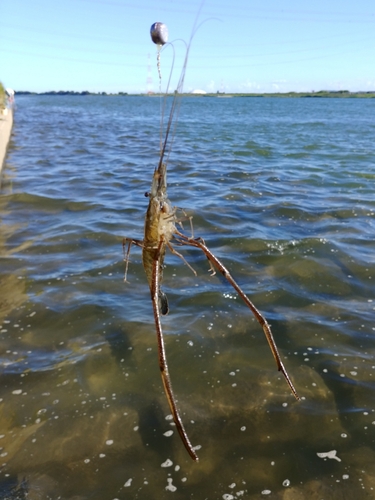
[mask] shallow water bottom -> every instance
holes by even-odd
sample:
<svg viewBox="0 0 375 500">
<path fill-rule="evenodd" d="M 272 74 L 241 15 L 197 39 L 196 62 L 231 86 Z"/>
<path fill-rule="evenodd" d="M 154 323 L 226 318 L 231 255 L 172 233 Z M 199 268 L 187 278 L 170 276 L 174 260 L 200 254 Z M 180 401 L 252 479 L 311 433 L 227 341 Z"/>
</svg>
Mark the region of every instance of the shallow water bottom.
<svg viewBox="0 0 375 500">
<path fill-rule="evenodd" d="M 172 491 L 175 498 L 281 498 L 372 498 L 375 477 L 373 434 L 375 413 L 367 398 L 375 367 L 369 352 L 364 356 L 352 353 L 332 357 L 325 350 L 320 327 L 299 321 L 298 328 L 316 338 L 315 346 L 293 345 L 293 352 L 283 345 L 286 365 L 302 398 L 300 402 L 295 401 L 277 370 L 259 325 L 247 316 L 247 310 L 234 299 L 232 309 L 207 312 L 198 299 L 194 307 L 199 317 L 192 321 L 190 315 L 172 314 L 165 322 L 166 343 L 172 381 L 187 431 L 200 459 L 197 464 L 191 461 L 178 436 L 164 395 L 157 362 L 157 352 L 152 323 L 120 322 L 106 308 L 82 306 L 67 316 L 28 302 L 8 316 L 1 327 L 2 345 L 7 348 L 2 363 L 3 369 L 0 407 L 2 486 L 10 498 L 94 498 L 168 498 Z M 172 334 L 174 321 L 189 323 L 189 334 Z M 281 331 L 294 330 L 296 322 L 278 324 Z"/>
</svg>

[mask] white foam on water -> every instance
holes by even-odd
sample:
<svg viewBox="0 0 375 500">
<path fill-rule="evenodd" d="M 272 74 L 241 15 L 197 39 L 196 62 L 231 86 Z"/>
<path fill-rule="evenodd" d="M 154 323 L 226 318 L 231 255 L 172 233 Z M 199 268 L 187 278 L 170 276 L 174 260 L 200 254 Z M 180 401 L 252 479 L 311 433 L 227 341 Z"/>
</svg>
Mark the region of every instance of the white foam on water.
<svg viewBox="0 0 375 500">
<path fill-rule="evenodd" d="M 336 456 L 337 450 L 332 450 L 328 452 L 325 452 L 317 453 L 317 456 L 324 459 L 327 458 L 336 460 L 341 463 L 341 459 L 340 458 Z"/>
<path fill-rule="evenodd" d="M 164 488 L 168 491 L 176 492 L 175 491 L 177 490 L 177 486 L 176 488 L 172 483 L 172 478 L 167 478 L 168 485 Z"/>
</svg>

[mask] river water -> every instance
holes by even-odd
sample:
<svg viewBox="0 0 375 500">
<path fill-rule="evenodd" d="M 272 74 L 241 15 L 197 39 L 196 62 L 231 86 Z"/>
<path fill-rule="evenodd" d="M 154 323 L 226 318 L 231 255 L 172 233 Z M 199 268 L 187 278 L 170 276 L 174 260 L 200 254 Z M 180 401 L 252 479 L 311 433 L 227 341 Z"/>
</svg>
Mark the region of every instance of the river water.
<svg viewBox="0 0 375 500">
<path fill-rule="evenodd" d="M 162 320 L 172 381 L 185 426 L 201 460 L 195 464 L 187 454 L 172 423 L 160 376 L 150 295 L 138 248 L 132 249 L 128 283 L 124 283 L 123 237 L 142 238 L 148 191 L 158 157 L 160 103 L 157 98 L 129 96 L 20 96 L 17 100 L 13 137 L 2 179 L 0 199 L 0 341 L 0 492 L 3 498 L 98 500 L 131 499 L 284 499 L 373 499 L 375 495 L 375 195 L 375 100 L 367 99 L 189 98 L 183 100 L 169 165 L 169 198 L 193 218 L 194 236 L 204 237 L 209 248 L 218 256 L 269 321 L 282 358 L 302 399 L 296 402 L 276 367 L 261 328 L 232 288 L 220 275 L 210 276 L 207 260 L 200 251 L 187 247 L 177 248 L 198 273 L 196 277 L 177 255 L 167 254 L 164 285 L 172 311 Z M 187 234 L 191 232 L 189 221 L 183 223 Z"/>
</svg>

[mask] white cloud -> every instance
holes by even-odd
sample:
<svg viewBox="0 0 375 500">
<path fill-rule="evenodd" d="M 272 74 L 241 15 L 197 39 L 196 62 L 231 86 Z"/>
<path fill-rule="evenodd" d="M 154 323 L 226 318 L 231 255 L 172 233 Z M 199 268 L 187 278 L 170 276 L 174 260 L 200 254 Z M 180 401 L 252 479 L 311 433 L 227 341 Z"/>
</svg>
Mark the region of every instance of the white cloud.
<svg viewBox="0 0 375 500">
<path fill-rule="evenodd" d="M 207 90 L 212 93 L 217 91 L 218 89 L 217 85 L 214 80 L 211 80 L 206 86 Z"/>
</svg>

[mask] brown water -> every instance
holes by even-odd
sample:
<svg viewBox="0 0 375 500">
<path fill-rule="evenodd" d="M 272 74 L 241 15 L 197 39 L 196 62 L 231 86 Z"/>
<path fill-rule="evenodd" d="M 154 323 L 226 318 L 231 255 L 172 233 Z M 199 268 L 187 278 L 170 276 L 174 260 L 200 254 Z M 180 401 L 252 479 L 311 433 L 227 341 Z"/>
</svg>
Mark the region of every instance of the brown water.
<svg viewBox="0 0 375 500">
<path fill-rule="evenodd" d="M 0 448 L 0 493 L 8 499 L 225 499 L 373 499 L 375 494 L 374 291 L 374 104 L 371 100 L 188 99 L 181 109 L 179 128 L 169 166 L 169 197 L 194 217 L 194 230 L 223 261 L 271 324 L 281 355 L 303 401 L 296 402 L 276 368 L 261 329 L 229 285 L 220 276 L 210 277 L 206 258 L 193 248 L 181 250 L 199 274 L 196 278 L 178 257 L 168 255 L 164 283 L 172 311 L 163 321 L 170 372 L 184 423 L 201 461 L 192 463 L 173 426 L 160 378 L 151 303 L 138 249 L 133 249 L 128 284 L 123 283 L 122 236 L 142 237 L 146 197 L 158 151 L 157 99 L 129 97 L 30 97 L 18 98 L 13 142 L 4 171 L 0 201 L 0 290 Z"/>
</svg>

